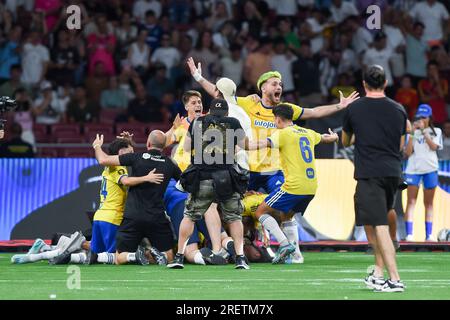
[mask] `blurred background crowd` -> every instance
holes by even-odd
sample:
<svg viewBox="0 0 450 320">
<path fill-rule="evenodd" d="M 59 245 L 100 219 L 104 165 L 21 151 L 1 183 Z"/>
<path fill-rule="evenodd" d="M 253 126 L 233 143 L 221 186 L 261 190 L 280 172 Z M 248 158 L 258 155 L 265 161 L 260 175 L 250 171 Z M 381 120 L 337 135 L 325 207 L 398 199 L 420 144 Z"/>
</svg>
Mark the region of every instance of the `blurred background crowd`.
<svg viewBox="0 0 450 320">
<path fill-rule="evenodd" d="M 196 62 L 201 62 L 204 78 L 214 81 L 221 76 L 231 78 L 238 86 L 237 96 L 254 94 L 257 77 L 266 71 L 277 70 L 283 75 L 284 99 L 308 108 L 336 101 L 341 90 L 346 96 L 355 89 L 361 91 L 361 75 L 366 65 L 379 64 L 385 68 L 389 82 L 387 94 L 404 106 L 412 118 L 420 102 L 432 106 L 434 124 L 443 128 L 445 149 L 440 153 L 441 157 L 450 159 L 450 96 L 447 89 L 450 76 L 450 1 L 423 0 L 205 0 L 0 0 L 0 95 L 14 97 L 19 103 L 19 109 L 8 117 L 7 138 L 23 140 L 33 154 L 40 143 L 87 143 L 95 131 L 101 130 L 111 137 L 123 129 L 133 130 L 144 139 L 150 128 L 167 128 L 177 113 L 184 115 L 185 111 L 181 101 L 182 92 L 189 89 L 201 90 L 188 71 L 186 59 L 192 56 Z M 367 7 L 374 3 L 381 8 L 382 30 L 367 30 Z M 81 9 L 81 30 L 68 30 L 66 7 L 77 4 Z M 40 156 L 71 156 L 84 155 L 82 151 L 59 153 L 50 148 L 40 148 Z M 314 127 L 328 127 L 333 119 L 324 119 L 308 125 Z M 204 105 L 208 105 L 209 96 L 204 93 Z"/>
</svg>

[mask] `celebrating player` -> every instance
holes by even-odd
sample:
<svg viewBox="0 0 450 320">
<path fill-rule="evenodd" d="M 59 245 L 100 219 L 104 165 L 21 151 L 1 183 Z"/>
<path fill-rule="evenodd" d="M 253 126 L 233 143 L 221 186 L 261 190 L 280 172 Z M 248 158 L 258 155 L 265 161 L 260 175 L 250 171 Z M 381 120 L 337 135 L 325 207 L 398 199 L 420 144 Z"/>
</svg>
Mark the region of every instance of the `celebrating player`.
<svg viewBox="0 0 450 320">
<path fill-rule="evenodd" d="M 246 97 L 237 97 L 236 102 L 247 114 L 250 118 L 253 131 L 253 137 L 258 140 L 263 140 L 270 136 L 275 130 L 274 117 L 272 113 L 273 108 L 281 103 L 282 89 L 283 91 L 281 74 L 276 71 L 270 71 L 260 76 L 257 83 L 257 87 L 260 91 L 262 96 L 260 100 L 256 99 L 252 96 Z M 262 188 L 265 192 L 270 193 L 277 189 L 284 181 L 283 173 L 280 170 L 279 155 L 277 150 L 267 149 L 253 151 L 249 153 L 250 175 L 250 180 L 249 189 L 257 191 Z M 293 120 L 302 119 L 322 118 L 333 114 L 345 108 L 351 103 L 357 99 L 359 94 L 354 91 L 349 97 L 345 98 L 341 92 L 340 102 L 336 104 L 321 106 L 314 108 L 303 108 L 294 104 L 288 104 L 293 110 Z M 213 97 L 217 97 L 218 91 L 216 86 L 201 76 L 201 63 L 196 66 L 193 59 L 189 58 L 187 63 L 191 73 L 195 80 Z"/>
<path fill-rule="evenodd" d="M 272 109 L 277 129 L 268 139 L 248 144 L 249 149 L 271 148 L 279 150 L 281 165 L 286 181 L 279 187 L 270 193 L 263 203 L 259 206 L 255 213 L 260 222 L 276 239 L 281 244 L 272 262 L 277 263 L 283 263 L 290 254 L 295 252 L 294 259 L 301 263 L 303 259 L 298 244 L 298 231 L 296 222 L 292 217 L 296 213 L 304 214 L 308 205 L 313 198 L 317 188 L 317 181 L 315 165 L 314 146 L 320 143 L 332 143 L 338 141 L 338 136 L 330 130 L 330 134 L 319 134 L 312 130 L 303 128 L 293 124 L 294 110 L 289 104 L 280 104 Z M 282 217 L 284 232 L 280 229 L 277 222 L 271 215 L 279 211 L 283 213 Z"/>
</svg>

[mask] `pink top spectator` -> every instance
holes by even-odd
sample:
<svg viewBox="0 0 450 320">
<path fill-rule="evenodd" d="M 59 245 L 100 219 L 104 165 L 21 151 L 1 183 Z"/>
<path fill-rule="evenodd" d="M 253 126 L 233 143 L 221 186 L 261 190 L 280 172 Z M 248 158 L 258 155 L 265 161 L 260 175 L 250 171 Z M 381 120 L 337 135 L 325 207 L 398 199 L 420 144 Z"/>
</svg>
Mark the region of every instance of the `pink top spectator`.
<svg viewBox="0 0 450 320">
<path fill-rule="evenodd" d="M 115 75 L 115 67 L 112 53 L 107 49 L 108 45 L 112 47 L 116 46 L 116 38 L 113 34 L 103 36 L 93 33 L 88 36 L 87 41 L 89 49 L 96 48 L 93 52 L 90 57 L 89 66 L 89 75 L 94 75 L 94 69 L 96 62 L 102 62 L 104 66 L 106 75 L 110 76 Z"/>
<path fill-rule="evenodd" d="M 61 0 L 35 0 L 35 10 L 40 10 L 44 11 L 46 15 L 45 19 L 47 28 L 47 30 L 52 30 L 54 26 L 55 26 L 58 20 L 60 14 L 57 12 L 51 13 L 53 10 L 61 8 L 62 4 Z"/>
</svg>

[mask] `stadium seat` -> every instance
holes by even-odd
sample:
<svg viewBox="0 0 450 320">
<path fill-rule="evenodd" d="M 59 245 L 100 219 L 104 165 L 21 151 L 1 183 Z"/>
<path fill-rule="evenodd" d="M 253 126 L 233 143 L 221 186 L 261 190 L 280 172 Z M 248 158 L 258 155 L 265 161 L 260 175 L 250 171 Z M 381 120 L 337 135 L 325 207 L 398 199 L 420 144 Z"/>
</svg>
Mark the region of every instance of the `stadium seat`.
<svg viewBox="0 0 450 320">
<path fill-rule="evenodd" d="M 101 110 L 100 113 L 100 119 L 101 123 L 108 124 L 112 126 L 116 121 L 117 116 L 120 114 L 126 112 L 123 110 L 113 110 L 107 109 L 105 110 Z"/>
<path fill-rule="evenodd" d="M 41 147 L 43 148 L 38 148 L 38 151 L 37 156 L 43 158 L 57 158 L 58 156 L 58 150 L 55 148 L 45 147 Z"/>
<path fill-rule="evenodd" d="M 62 150 L 62 156 L 65 158 L 93 158 L 94 156 L 94 151 L 91 147 L 81 148 L 76 147 L 78 148 L 66 148 Z"/>
<path fill-rule="evenodd" d="M 155 123 L 149 123 L 148 126 L 148 131 L 150 132 L 154 130 L 160 130 L 164 132 L 168 131 L 171 127 L 172 126 L 171 123 L 165 122 L 157 122 Z"/>
<path fill-rule="evenodd" d="M 89 123 L 84 125 L 84 132 L 85 136 L 98 133 L 103 134 L 111 134 L 111 136 L 114 132 L 113 128 L 114 129 L 113 125 L 101 123 L 97 124 L 98 123 Z"/>
<path fill-rule="evenodd" d="M 50 133 L 55 139 L 63 134 L 70 133 L 74 136 L 80 136 L 81 132 L 79 124 L 64 124 L 60 123 L 62 124 L 55 124 L 49 127 L 51 128 Z"/>
<path fill-rule="evenodd" d="M 98 132 L 99 133 L 104 135 L 104 143 L 106 144 L 112 142 L 116 137 L 116 135 L 111 132 Z M 97 132 L 95 132 L 97 131 L 92 131 L 88 133 L 85 133 L 84 138 L 85 142 L 90 143 L 91 143 L 95 140 Z"/>
<path fill-rule="evenodd" d="M 70 136 L 60 136 L 56 138 L 56 143 L 62 143 L 60 144 L 71 143 L 86 143 L 86 141 L 84 137 L 82 136 L 72 136 L 68 135 Z"/>
<path fill-rule="evenodd" d="M 33 133 L 35 137 L 36 142 L 41 143 L 47 143 L 51 141 L 51 136 L 47 134 L 48 130 L 48 126 L 47 125 L 39 124 L 34 124 L 33 127 Z"/>
<path fill-rule="evenodd" d="M 147 126 L 146 124 L 136 123 L 120 123 L 116 125 L 116 134 L 119 134 L 124 131 L 127 131 L 135 135 L 146 136 L 147 134 Z"/>
</svg>

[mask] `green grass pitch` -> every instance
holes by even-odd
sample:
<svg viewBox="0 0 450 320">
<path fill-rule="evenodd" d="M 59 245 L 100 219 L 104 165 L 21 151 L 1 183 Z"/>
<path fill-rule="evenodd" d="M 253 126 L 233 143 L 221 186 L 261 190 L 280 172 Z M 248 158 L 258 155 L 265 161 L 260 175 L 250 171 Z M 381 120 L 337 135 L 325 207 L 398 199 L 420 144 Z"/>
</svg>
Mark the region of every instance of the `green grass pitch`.
<svg viewBox="0 0 450 320">
<path fill-rule="evenodd" d="M 365 288 L 362 281 L 368 268 L 373 262 L 373 256 L 355 252 L 330 253 L 306 252 L 304 265 L 289 265 L 251 264 L 251 270 L 234 270 L 233 265 L 221 266 L 208 266 L 186 265 L 184 270 L 171 270 L 164 267 L 127 265 L 118 267 L 105 265 L 80 266 L 81 289 L 67 289 L 68 272 L 67 266 L 49 266 L 46 261 L 32 264 L 20 265 L 10 265 L 11 254 L 0 254 L 0 299 L 55 299 L 108 299 L 207 299 L 251 299 L 267 299 L 271 300 L 284 299 L 365 299 L 450 299 L 450 253 L 398 253 L 399 272 L 407 287 L 405 293 L 375 293 Z"/>
</svg>

